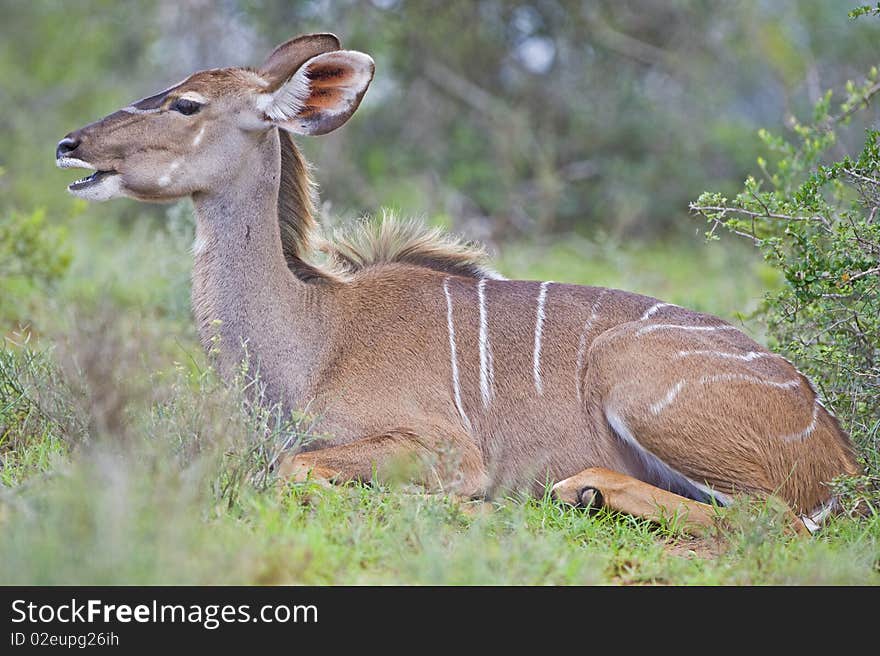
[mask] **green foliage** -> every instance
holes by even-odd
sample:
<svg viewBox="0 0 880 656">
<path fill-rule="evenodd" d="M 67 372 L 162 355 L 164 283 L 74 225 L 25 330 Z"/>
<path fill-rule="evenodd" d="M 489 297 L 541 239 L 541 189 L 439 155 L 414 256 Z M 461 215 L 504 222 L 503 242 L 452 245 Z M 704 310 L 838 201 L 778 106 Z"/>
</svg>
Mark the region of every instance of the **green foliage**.
<svg viewBox="0 0 880 656">
<path fill-rule="evenodd" d="M 140 97 L 167 87 L 198 68 L 258 64 L 276 43 L 306 30 L 335 31 L 347 46 L 369 52 L 377 61 L 376 78 L 356 116 L 338 134 L 300 141 L 321 174 L 322 194 L 336 213 L 350 216 L 391 206 L 409 213 L 442 212 L 453 218 L 457 228 L 486 231 L 499 238 L 565 230 L 587 235 L 600 228 L 617 235 L 652 237 L 682 230 L 680 218 L 694 189 L 725 188 L 727 181 L 741 179 L 757 153 L 747 134 L 807 105 L 814 80 L 836 85 L 853 68 L 866 68 L 876 57 L 877 28 L 869 21 L 849 22 L 838 4 L 824 0 L 777 0 L 772 3 L 645 2 L 638 0 L 598 0 L 586 3 L 498 0 L 434 2 L 340 2 L 274 0 L 191 3 L 35 0 L 7 3 L 0 31 L 0 111 L 8 128 L 0 132 L 0 162 L 7 170 L 0 206 L 12 205 L 25 211 L 45 206 L 53 222 L 65 222 L 74 204 L 62 187 L 78 173 L 54 171 L 53 147 L 62 136 Z M 108 220 L 132 219 L 145 211 L 112 203 L 89 211 Z"/>
<path fill-rule="evenodd" d="M 81 416 L 77 413 L 71 389 L 65 384 L 62 373 L 48 353 L 34 350 L 27 345 L 20 347 L 5 341 L 0 350 L 0 485 L 9 486 L 18 485 L 34 474 L 49 470 L 70 448 L 85 436 L 85 428 Z"/>
<path fill-rule="evenodd" d="M 880 214 L 880 132 L 869 128 L 860 155 L 827 161 L 838 140 L 839 127 L 880 92 L 880 76 L 875 66 L 862 84 L 849 83 L 838 113 L 833 115 L 830 91 L 816 105 L 810 123 L 791 122 L 791 136 L 784 137 L 762 130 L 759 135 L 772 161 L 759 157 L 760 179 L 749 175 L 740 194 L 729 200 L 720 193 L 705 193 L 690 207 L 704 216 L 710 225 L 707 235 L 714 240 L 719 225 L 754 242 L 762 251 L 767 261 L 781 272 L 786 282 L 781 290 L 768 296 L 765 310 L 771 336 L 777 346 L 808 373 L 862 448 L 862 454 L 874 472 L 879 471 L 878 444 L 880 437 Z"/>
<path fill-rule="evenodd" d="M 67 230 L 62 227 L 54 226 L 47 222 L 45 210 L 39 209 L 27 214 L 12 211 L 7 219 L 0 223 L 0 280 L 14 277 L 27 278 L 47 285 L 61 278 L 70 265 L 72 252 L 68 240 Z"/>
<path fill-rule="evenodd" d="M 868 15 L 880 15 L 880 1 L 874 7 L 867 5 L 863 5 L 850 11 L 848 15 L 850 19 L 854 19 Z"/>
<path fill-rule="evenodd" d="M 52 225 L 47 219 L 44 209 L 38 209 L 26 214 L 9 209 L 6 217 L 0 221 L 0 318 L 22 318 L 26 314 L 19 305 L 28 300 L 35 290 L 50 287 L 64 276 L 71 264 L 72 252 L 67 231 L 62 227 Z"/>
</svg>

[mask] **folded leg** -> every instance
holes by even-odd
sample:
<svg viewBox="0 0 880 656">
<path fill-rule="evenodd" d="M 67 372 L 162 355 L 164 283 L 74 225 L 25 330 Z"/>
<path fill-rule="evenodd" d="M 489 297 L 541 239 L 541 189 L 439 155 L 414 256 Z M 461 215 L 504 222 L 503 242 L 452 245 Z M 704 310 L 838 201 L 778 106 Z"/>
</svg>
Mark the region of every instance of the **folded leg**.
<svg viewBox="0 0 880 656">
<path fill-rule="evenodd" d="M 695 501 L 661 489 L 630 476 L 600 467 L 594 467 L 585 470 L 554 485 L 552 492 L 555 498 L 570 504 L 597 507 L 604 506 L 611 509 L 656 522 L 677 518 L 684 530 L 694 535 L 705 535 L 714 524 L 716 513 L 713 506 Z"/>
<path fill-rule="evenodd" d="M 691 535 L 702 536 L 708 533 L 720 516 L 715 507 L 664 490 L 627 475 L 600 467 L 593 467 L 585 470 L 556 484 L 552 489 L 553 496 L 566 503 L 590 507 L 604 507 L 652 521 L 659 522 L 675 518 L 683 530 Z M 803 521 L 792 512 L 781 499 L 776 500 L 786 508 L 787 529 L 796 535 L 807 536 L 810 532 Z"/>
<path fill-rule="evenodd" d="M 324 484 L 354 481 L 368 482 L 376 478 L 383 480 L 404 474 L 403 478 L 411 478 L 430 489 L 453 492 L 465 496 L 478 496 L 484 492 L 486 478 L 480 453 L 469 440 L 431 439 L 406 430 L 396 430 L 351 442 L 347 444 L 290 455 L 281 460 L 277 471 L 280 481 L 302 482 L 308 480 Z"/>
</svg>

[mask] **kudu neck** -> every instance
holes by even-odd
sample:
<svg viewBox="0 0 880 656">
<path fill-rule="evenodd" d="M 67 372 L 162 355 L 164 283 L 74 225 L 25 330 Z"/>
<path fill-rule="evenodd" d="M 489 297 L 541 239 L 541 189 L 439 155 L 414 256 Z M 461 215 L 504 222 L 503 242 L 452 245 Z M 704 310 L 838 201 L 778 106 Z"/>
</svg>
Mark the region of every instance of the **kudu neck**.
<svg viewBox="0 0 880 656">
<path fill-rule="evenodd" d="M 269 133 L 261 139 L 257 148 L 245 156 L 223 181 L 213 189 L 192 195 L 197 217 L 195 253 L 197 262 L 202 256 L 222 259 L 225 266 L 249 266 L 250 259 L 239 257 L 244 254 L 261 252 L 263 268 L 275 272 L 286 269 L 282 253 L 280 231 L 277 224 L 278 190 L 280 178 L 280 151 L 276 135 Z"/>
<path fill-rule="evenodd" d="M 193 196 L 197 219 L 194 259 L 192 301 L 201 339 L 205 347 L 216 353 L 221 374 L 229 377 L 241 364 L 245 346 L 252 371 L 257 368 L 272 400 L 288 399 L 298 403 L 309 389 L 307 376 L 320 352 L 319 335 L 326 332 L 326 303 L 319 289 L 301 281 L 292 274 L 284 257 L 278 219 L 278 197 L 281 168 L 280 146 L 277 133 L 268 132 L 219 187 Z"/>
</svg>

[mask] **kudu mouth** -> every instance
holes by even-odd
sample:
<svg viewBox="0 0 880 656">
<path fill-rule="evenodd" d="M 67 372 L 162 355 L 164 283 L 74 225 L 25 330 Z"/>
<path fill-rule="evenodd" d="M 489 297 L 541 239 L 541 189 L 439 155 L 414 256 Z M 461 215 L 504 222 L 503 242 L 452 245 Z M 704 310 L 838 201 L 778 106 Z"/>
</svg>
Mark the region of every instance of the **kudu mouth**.
<svg viewBox="0 0 880 656">
<path fill-rule="evenodd" d="M 93 165 L 83 160 L 78 158 L 61 155 L 56 157 L 56 167 L 61 168 L 75 168 L 91 170 L 95 172 L 69 184 L 66 189 L 73 195 L 90 200 L 105 200 L 115 195 L 119 187 L 119 175 L 117 171 L 111 169 L 105 170 L 98 169 Z"/>
</svg>

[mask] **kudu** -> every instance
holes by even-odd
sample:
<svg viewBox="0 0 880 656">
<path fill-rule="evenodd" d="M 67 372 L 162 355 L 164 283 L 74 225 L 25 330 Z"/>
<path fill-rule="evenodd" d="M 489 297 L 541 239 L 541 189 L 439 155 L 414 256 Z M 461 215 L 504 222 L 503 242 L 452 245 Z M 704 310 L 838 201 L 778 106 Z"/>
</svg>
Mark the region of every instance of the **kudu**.
<svg viewBox="0 0 880 656">
<path fill-rule="evenodd" d="M 372 78 L 375 64 L 365 53 L 343 50 L 333 34 L 312 34 L 279 45 L 260 68 L 207 69 L 66 136 L 57 146 L 57 166 L 94 169 L 95 173 L 68 186 L 74 195 L 95 201 L 124 196 L 146 201 L 166 201 L 192 196 L 196 211 L 192 305 L 204 345 L 219 343 L 218 368 L 226 377 L 237 369 L 245 351 L 258 368 L 267 399 L 318 416 L 317 430 L 333 437 L 282 459 L 277 472 L 292 480 L 365 481 L 385 474 L 403 457 L 423 465 L 417 480 L 431 487 L 476 497 L 514 489 L 540 494 L 549 481 L 557 498 L 575 504 L 600 505 L 654 520 L 677 513 L 695 533 L 713 524 L 716 508 L 738 493 L 778 496 L 810 523 L 820 521 L 834 505 L 827 483 L 837 475 L 858 473 L 851 443 L 805 377 L 788 362 L 718 318 L 625 291 L 567 284 L 504 280 L 483 266 L 480 251 L 442 235 L 387 221 L 350 239 L 318 240 L 308 168 L 288 134 L 319 135 L 340 127 L 356 110 Z M 327 256 L 314 264 L 319 247 Z"/>
</svg>

